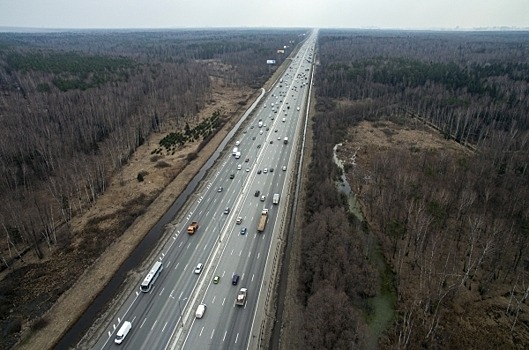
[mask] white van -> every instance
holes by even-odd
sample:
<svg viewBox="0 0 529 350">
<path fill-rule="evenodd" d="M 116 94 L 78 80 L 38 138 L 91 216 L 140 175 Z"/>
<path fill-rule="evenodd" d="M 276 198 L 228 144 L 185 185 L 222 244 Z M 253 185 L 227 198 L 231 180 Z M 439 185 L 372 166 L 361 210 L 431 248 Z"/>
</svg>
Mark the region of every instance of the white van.
<svg viewBox="0 0 529 350">
<path fill-rule="evenodd" d="M 132 326 L 131 322 L 127 321 L 125 321 L 117 333 L 114 342 L 117 344 L 121 344 L 129 332 L 131 330 Z"/>
<path fill-rule="evenodd" d="M 196 318 L 202 318 L 207 308 L 205 304 L 201 304 L 197 307 L 196 314 Z"/>
</svg>

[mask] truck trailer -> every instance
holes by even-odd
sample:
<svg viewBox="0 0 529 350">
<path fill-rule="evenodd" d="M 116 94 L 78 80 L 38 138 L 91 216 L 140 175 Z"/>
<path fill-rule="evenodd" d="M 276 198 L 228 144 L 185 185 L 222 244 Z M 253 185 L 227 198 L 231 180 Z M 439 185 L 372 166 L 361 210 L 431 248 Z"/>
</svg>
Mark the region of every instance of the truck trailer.
<svg viewBox="0 0 529 350">
<path fill-rule="evenodd" d="M 260 219 L 258 225 L 257 231 L 259 232 L 263 232 L 266 226 L 268 218 L 268 209 L 263 209 L 261 213 Z"/>
</svg>

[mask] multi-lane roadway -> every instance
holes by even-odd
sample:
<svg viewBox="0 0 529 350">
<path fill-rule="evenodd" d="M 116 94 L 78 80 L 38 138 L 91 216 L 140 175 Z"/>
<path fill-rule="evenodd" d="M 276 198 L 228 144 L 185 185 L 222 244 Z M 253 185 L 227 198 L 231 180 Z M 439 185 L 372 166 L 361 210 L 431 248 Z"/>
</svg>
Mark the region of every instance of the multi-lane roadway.
<svg viewBox="0 0 529 350">
<path fill-rule="evenodd" d="M 267 94 L 250 118 L 243 124 L 225 153 L 191 200 L 186 213 L 180 215 L 169 240 L 159 251 L 158 259 L 163 265 L 163 269 L 149 293 L 140 292 L 139 285 L 127 298 L 93 348 L 104 349 L 120 346 L 129 349 L 219 349 L 237 349 L 256 348 L 259 341 L 259 332 L 264 313 L 264 300 L 270 278 L 271 252 L 285 221 L 289 187 L 292 182 L 299 136 L 302 131 L 308 95 L 316 35 L 314 32 L 304 43 L 282 76 Z M 116 333 L 124 321 L 130 321 L 133 327 L 119 346 L 114 343 Z M 257 233 L 258 222 L 263 208 L 269 209 L 269 218 L 264 232 Z M 249 289 L 245 306 L 234 305 L 237 293 L 241 287 Z M 186 230 L 191 221 L 198 221 L 199 227 L 195 234 L 189 235 Z M 194 314 L 199 304 L 207 305 L 202 318 L 196 318 Z M 231 151 L 237 141 L 241 156 L 237 160 Z M 274 193 L 280 194 L 279 204 L 272 204 Z M 199 274 L 195 269 L 199 263 L 204 265 Z M 239 276 L 236 286 L 232 283 L 234 274 Z"/>
</svg>

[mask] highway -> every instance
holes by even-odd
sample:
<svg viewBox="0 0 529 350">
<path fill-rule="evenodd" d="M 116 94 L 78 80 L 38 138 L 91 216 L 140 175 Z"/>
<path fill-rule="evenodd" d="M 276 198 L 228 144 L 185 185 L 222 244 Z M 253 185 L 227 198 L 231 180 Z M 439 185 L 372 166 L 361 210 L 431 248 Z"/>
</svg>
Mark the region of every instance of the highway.
<svg viewBox="0 0 529 350">
<path fill-rule="evenodd" d="M 278 237 L 286 212 L 289 184 L 294 178 L 297 142 L 303 129 L 305 111 L 308 95 L 316 33 L 313 33 L 303 44 L 282 77 L 278 80 L 246 122 L 242 124 L 234 139 L 186 206 L 186 213 L 180 213 L 167 241 L 159 250 L 158 258 L 143 272 L 141 281 L 155 261 L 163 263 L 163 270 L 148 293 L 141 292 L 138 284 L 123 302 L 105 331 L 92 349 L 122 348 L 127 349 L 236 349 L 258 348 L 259 319 L 264 318 L 263 299 L 268 287 L 271 248 Z M 120 345 L 113 343 L 117 332 L 124 321 L 130 321 L 133 327 Z M 256 232 L 262 208 L 269 209 L 268 221 L 263 233 Z M 234 305 L 237 293 L 241 287 L 249 289 L 245 306 Z M 190 235 L 185 230 L 192 221 L 200 223 L 196 234 Z M 195 318 L 195 311 L 200 303 L 208 306 L 202 318 Z M 272 204 L 274 193 L 281 194 L 279 204 Z M 232 154 L 232 148 L 237 147 L 241 154 L 239 160 Z M 231 283 L 234 274 L 240 275 L 236 286 Z M 200 262 L 204 266 L 200 273 L 194 269 Z M 216 275 L 219 279 L 218 283 L 212 283 Z M 238 224 L 237 217 L 243 218 Z"/>
</svg>

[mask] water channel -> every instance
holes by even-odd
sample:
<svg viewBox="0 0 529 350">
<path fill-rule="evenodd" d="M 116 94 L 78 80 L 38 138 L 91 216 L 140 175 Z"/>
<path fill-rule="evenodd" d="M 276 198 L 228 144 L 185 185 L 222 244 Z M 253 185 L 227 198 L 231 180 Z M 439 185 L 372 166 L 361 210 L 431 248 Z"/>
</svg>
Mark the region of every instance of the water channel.
<svg viewBox="0 0 529 350">
<path fill-rule="evenodd" d="M 373 334 L 377 339 L 381 337 L 386 329 L 390 326 L 394 318 L 394 308 L 396 301 L 396 292 L 394 286 L 394 277 L 392 272 L 384 258 L 377 241 L 376 237 L 373 233 L 368 232 L 367 242 L 371 242 L 368 255 L 372 265 L 378 270 L 378 278 L 377 295 L 367 300 L 367 307 L 364 311 L 366 315 L 367 322 Z M 333 151 L 333 159 L 336 165 L 342 170 L 340 178 L 335 184 L 338 190 L 347 197 L 348 209 L 360 222 L 364 221 L 361 205 L 346 178 L 344 167 L 344 162 L 337 157 L 337 149 L 343 145 L 341 143 L 334 146 Z M 354 163 L 354 154 L 353 156 L 353 165 Z"/>
</svg>

